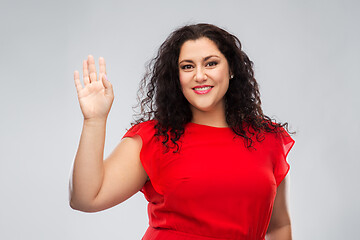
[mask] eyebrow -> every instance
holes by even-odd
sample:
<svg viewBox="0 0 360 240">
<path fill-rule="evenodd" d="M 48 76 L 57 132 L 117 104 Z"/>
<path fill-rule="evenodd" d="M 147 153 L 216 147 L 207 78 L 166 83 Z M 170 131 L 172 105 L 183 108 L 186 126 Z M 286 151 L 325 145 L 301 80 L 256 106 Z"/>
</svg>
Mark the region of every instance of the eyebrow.
<svg viewBox="0 0 360 240">
<path fill-rule="evenodd" d="M 212 57 L 214 57 L 221 58 L 219 56 L 215 55 L 210 55 L 208 56 L 202 59 L 204 60 L 202 61 L 206 61 Z M 182 62 L 188 62 L 193 63 L 193 61 L 191 60 L 185 59 L 179 62 L 180 65 Z"/>
</svg>

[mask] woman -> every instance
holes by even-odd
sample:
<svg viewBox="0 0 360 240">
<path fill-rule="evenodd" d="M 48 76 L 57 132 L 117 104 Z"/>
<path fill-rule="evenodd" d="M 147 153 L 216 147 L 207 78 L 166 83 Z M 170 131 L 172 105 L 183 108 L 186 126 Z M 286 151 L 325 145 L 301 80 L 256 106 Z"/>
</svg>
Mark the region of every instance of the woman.
<svg viewBox="0 0 360 240">
<path fill-rule="evenodd" d="M 78 71 L 73 75 L 84 120 L 82 133 L 74 164 L 70 204 L 72 208 L 87 212 L 93 212 L 107 209 L 124 201 L 140 190 L 149 202 L 148 209 L 150 226 L 142 239 L 240 239 L 265 239 L 286 240 L 291 239 L 291 227 L 286 201 L 286 175 L 289 169 L 286 157 L 294 142 L 283 128 L 286 124 L 275 123 L 263 114 L 257 82 L 253 76 L 252 63 L 242 49 L 238 39 L 224 30 L 210 24 L 199 24 L 182 27 L 173 32 L 161 46 L 157 56 L 150 64 L 150 70 L 143 79 L 141 89 L 146 89 L 142 96 L 140 117 L 107 159 L 103 161 L 106 122 L 114 97 L 111 83 L 107 79 L 104 58 L 99 59 L 99 78 L 96 73 L 94 59 L 91 55 L 83 64 L 84 88 L 80 82 Z"/>
</svg>

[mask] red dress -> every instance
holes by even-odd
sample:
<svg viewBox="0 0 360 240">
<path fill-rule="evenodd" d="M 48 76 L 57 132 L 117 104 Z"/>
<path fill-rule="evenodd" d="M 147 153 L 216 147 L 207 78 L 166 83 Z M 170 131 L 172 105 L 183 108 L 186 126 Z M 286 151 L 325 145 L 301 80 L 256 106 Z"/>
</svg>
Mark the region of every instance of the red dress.
<svg viewBox="0 0 360 240">
<path fill-rule="evenodd" d="M 263 240 L 270 220 L 277 188 L 289 170 L 289 165 L 286 161 L 286 156 L 295 142 L 284 130 L 279 134 L 265 133 L 265 140 L 253 143 L 256 150 L 246 148 L 243 138 L 235 135 L 230 128 L 220 128 L 190 123 L 185 126 L 185 132 L 181 137 L 179 143 L 181 148 L 179 153 L 173 153 L 173 149 L 165 153 L 161 142 L 155 136 L 154 121 L 149 121 L 133 126 L 123 137 L 131 137 L 137 134 L 142 138 L 143 143 L 140 155 L 141 162 L 150 179 L 145 184 L 141 190 L 148 202 L 149 227 L 142 240 L 213 240 L 217 239 L 246 240 Z"/>
</svg>

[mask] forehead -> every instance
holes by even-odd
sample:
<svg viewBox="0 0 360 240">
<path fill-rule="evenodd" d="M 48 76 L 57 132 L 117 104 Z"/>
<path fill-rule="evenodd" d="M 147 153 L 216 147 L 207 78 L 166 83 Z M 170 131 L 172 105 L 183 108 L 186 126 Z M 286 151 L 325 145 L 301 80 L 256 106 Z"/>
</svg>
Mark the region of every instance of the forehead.
<svg viewBox="0 0 360 240">
<path fill-rule="evenodd" d="M 198 58 L 202 58 L 206 57 L 210 55 L 216 55 L 220 57 L 222 56 L 223 58 L 223 54 L 220 51 L 215 43 L 211 40 L 205 37 L 194 40 L 189 40 L 185 42 L 184 43 L 181 47 L 180 49 L 179 60 L 186 59 Z"/>
</svg>

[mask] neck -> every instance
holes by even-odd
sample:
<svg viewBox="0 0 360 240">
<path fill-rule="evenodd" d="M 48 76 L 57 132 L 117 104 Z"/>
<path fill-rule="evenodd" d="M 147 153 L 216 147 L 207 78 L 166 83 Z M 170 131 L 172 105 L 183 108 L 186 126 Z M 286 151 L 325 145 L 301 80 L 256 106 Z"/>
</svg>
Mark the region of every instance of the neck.
<svg viewBox="0 0 360 240">
<path fill-rule="evenodd" d="M 193 116 L 192 118 L 192 122 L 194 123 L 216 127 L 228 127 L 226 120 L 225 114 L 225 110 L 221 109 L 213 111 L 205 111 L 207 112 L 196 110 L 198 109 L 192 109 Z"/>
</svg>

